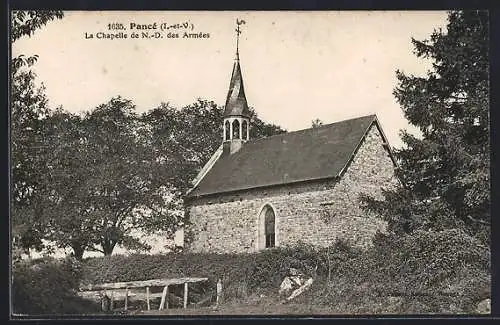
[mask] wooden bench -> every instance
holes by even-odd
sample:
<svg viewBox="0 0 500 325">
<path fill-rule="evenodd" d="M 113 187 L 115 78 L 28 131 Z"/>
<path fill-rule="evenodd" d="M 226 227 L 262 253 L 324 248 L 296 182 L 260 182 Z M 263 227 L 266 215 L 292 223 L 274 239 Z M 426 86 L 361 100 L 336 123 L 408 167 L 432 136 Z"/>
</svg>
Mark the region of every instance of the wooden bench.
<svg viewBox="0 0 500 325">
<path fill-rule="evenodd" d="M 183 296 L 183 307 L 187 309 L 188 291 L 188 284 L 208 281 L 208 278 L 199 278 L 188 277 L 184 278 L 156 279 L 142 281 L 120 282 L 91 285 L 80 288 L 79 296 L 88 299 L 94 299 L 101 296 L 108 291 L 111 291 L 111 305 L 115 299 L 119 300 L 124 299 L 124 310 L 128 310 L 128 301 L 130 296 L 137 300 L 146 300 L 148 310 L 150 310 L 150 299 L 155 298 L 161 298 L 159 310 L 168 309 L 168 302 L 167 295 L 169 286 L 176 285 L 184 285 Z M 150 293 L 150 287 L 163 287 L 162 293 Z M 145 293 L 130 293 L 130 289 L 134 288 L 145 288 Z"/>
</svg>

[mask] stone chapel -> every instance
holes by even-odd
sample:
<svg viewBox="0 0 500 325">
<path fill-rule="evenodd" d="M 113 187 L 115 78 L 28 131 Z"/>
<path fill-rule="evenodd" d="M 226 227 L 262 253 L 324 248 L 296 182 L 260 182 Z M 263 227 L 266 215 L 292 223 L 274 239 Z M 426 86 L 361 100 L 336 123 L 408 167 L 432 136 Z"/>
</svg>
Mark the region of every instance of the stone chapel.
<svg viewBox="0 0 500 325">
<path fill-rule="evenodd" d="M 237 49 L 224 111 L 222 144 L 198 174 L 185 198 L 186 214 L 189 221 L 185 230 L 186 250 L 194 252 L 243 253 L 302 242 L 322 246 L 330 245 L 337 238 L 345 239 L 355 245 L 365 246 L 370 244 L 375 231 L 385 229 L 385 223 L 380 217 L 369 213 L 360 206 L 359 197 L 362 192 L 380 198 L 383 189 L 398 184 L 394 174 L 395 161 L 384 133 L 375 115 L 364 116 L 317 127 L 258 139 L 249 139 L 250 115 L 244 89 L 238 50 Z"/>
</svg>

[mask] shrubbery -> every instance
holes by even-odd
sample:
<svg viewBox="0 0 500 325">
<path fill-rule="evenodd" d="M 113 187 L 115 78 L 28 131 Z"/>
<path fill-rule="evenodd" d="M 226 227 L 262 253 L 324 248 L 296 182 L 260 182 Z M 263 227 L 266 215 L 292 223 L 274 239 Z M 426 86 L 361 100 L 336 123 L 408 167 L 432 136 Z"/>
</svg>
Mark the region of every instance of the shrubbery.
<svg viewBox="0 0 500 325">
<path fill-rule="evenodd" d="M 473 312 L 478 302 L 490 297 L 490 249 L 461 231 L 453 230 L 438 232 L 416 232 L 411 235 L 402 236 L 394 235 L 376 235 L 373 248 L 345 260 L 337 259 L 331 282 L 322 284 L 329 288 L 326 294 L 314 297 L 314 302 L 336 306 L 342 306 L 347 301 L 351 302 L 349 311 L 366 312 L 403 313 L 422 313 Z"/>
<path fill-rule="evenodd" d="M 78 289 L 81 277 L 81 270 L 78 264 L 73 263 L 70 259 L 58 260 L 51 258 L 45 258 L 37 260 L 16 262 L 13 266 L 12 273 L 12 287 L 13 309 L 14 314 L 26 314 L 30 315 L 49 314 L 74 314 L 95 313 L 99 312 L 100 307 L 89 301 L 82 299 L 76 295 L 76 290 Z"/>
<path fill-rule="evenodd" d="M 117 255 L 113 256 L 87 259 L 84 264 L 84 276 L 82 280 L 83 285 L 94 283 L 116 282 L 160 278 L 187 277 L 206 277 L 210 280 L 204 286 L 214 288 L 218 278 L 222 279 L 226 297 L 233 299 L 238 298 L 246 298 L 248 294 L 255 292 L 264 293 L 272 293 L 279 286 L 289 267 L 294 267 L 304 270 L 312 270 L 321 262 L 317 257 L 314 249 L 308 245 L 294 248 L 278 248 L 259 253 L 247 254 L 197 254 L 175 253 L 163 255 L 146 255 L 136 254 L 128 256 Z"/>
<path fill-rule="evenodd" d="M 299 302 L 332 306 L 338 313 L 423 313 L 472 312 L 477 302 L 490 296 L 490 249 L 457 229 L 440 232 L 418 232 L 407 236 L 377 234 L 372 249 L 364 251 L 339 242 L 327 248 L 317 248 L 303 244 L 293 247 L 282 247 L 251 254 L 196 254 L 180 253 L 161 255 L 143 255 L 115 256 L 87 259 L 84 264 L 83 283 L 96 283 L 139 280 L 168 277 L 208 277 L 210 282 L 205 285 L 213 291 L 218 277 L 223 279 L 225 299 L 233 301 L 244 300 L 251 296 L 276 296 L 279 285 L 290 267 L 294 267 L 316 278 L 311 290 L 298 298 Z"/>
<path fill-rule="evenodd" d="M 81 266 L 73 264 L 70 259 L 63 260 L 45 259 L 39 261 L 16 263 L 14 269 L 14 309 L 16 313 L 41 314 L 96 313 L 100 307 L 77 297 L 75 293 L 79 285 L 160 278 L 187 277 L 208 277 L 208 283 L 193 286 L 193 294 L 215 298 L 215 284 L 220 277 L 223 281 L 225 302 L 255 303 L 262 296 L 267 296 L 267 303 L 278 303 L 277 291 L 290 266 L 316 278 L 311 289 L 297 298 L 294 303 L 329 306 L 332 312 L 346 314 L 355 313 L 473 313 L 478 302 L 490 297 L 490 250 L 460 231 L 449 230 L 441 232 L 419 232 L 405 236 L 377 234 L 373 247 L 364 251 L 339 242 L 327 248 L 318 248 L 300 243 L 297 247 L 281 247 L 250 254 L 208 254 L 174 253 L 163 255 L 120 255 L 86 259 Z"/>
</svg>

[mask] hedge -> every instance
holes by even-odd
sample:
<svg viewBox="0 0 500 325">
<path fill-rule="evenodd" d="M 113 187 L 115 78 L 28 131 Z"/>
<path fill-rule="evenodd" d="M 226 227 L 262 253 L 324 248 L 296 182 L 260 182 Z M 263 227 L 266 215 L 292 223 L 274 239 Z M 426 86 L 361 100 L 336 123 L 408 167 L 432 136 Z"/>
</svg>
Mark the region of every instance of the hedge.
<svg viewBox="0 0 500 325">
<path fill-rule="evenodd" d="M 373 248 L 363 251 L 349 246 L 340 241 L 327 248 L 317 248 L 303 243 L 294 247 L 282 247 L 249 254 L 174 253 L 162 255 L 146 255 L 114 256 L 86 259 L 83 268 L 82 284 L 140 280 L 168 277 L 208 277 L 207 290 L 213 289 L 218 278 L 223 279 L 226 299 L 230 301 L 245 301 L 248 297 L 264 295 L 275 297 L 280 284 L 290 267 L 294 267 L 316 277 L 311 290 L 297 299 L 298 302 L 332 306 L 332 310 L 342 313 L 422 313 L 473 312 L 478 301 L 490 297 L 490 249 L 459 230 L 448 230 L 441 232 L 418 232 L 406 236 L 376 234 Z"/>
<path fill-rule="evenodd" d="M 252 254 L 211 254 L 201 253 L 197 254 L 181 253 L 174 253 L 162 255 L 151 255 L 135 254 L 127 256 L 117 255 L 105 257 L 85 259 L 82 285 L 98 283 L 145 280 L 159 278 L 192 277 L 206 277 L 210 280 L 204 286 L 214 288 L 218 279 L 222 279 L 225 290 L 226 296 L 234 298 L 244 298 L 251 292 L 271 293 L 281 282 L 291 266 L 303 270 L 314 270 L 315 266 L 320 262 L 314 252 L 313 248 L 309 246 L 296 248 L 280 248 Z"/>
<path fill-rule="evenodd" d="M 314 301 L 331 305 L 341 305 L 346 301 L 350 302 L 351 309 L 361 312 L 408 313 L 473 313 L 478 302 L 490 297 L 490 250 L 479 242 L 459 230 L 448 230 L 440 232 L 418 232 L 407 236 L 385 235 L 376 235 L 373 248 L 350 259 L 342 261 L 336 265 L 335 279 L 327 285 L 329 294 L 318 297 Z M 362 308 L 358 310 L 359 306 L 369 306 L 368 310 Z"/>
</svg>

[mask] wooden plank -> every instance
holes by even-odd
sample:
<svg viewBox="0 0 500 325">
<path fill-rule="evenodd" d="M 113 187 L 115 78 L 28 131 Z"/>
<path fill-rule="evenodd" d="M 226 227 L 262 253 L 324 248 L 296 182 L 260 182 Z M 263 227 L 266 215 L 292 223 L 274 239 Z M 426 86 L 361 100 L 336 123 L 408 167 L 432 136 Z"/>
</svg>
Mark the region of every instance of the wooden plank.
<svg viewBox="0 0 500 325">
<path fill-rule="evenodd" d="M 121 282 L 111 283 L 98 284 L 94 285 L 89 285 L 80 289 L 82 291 L 90 291 L 110 289 L 140 288 L 147 287 L 147 286 L 152 287 L 163 287 L 167 285 L 178 285 L 186 283 L 191 283 L 208 281 L 208 278 L 201 278 L 187 277 L 185 278 L 161 279 L 157 279 L 142 281 Z"/>
<path fill-rule="evenodd" d="M 216 305 L 218 306 L 220 302 L 222 293 L 222 283 L 221 279 L 219 279 L 216 286 Z"/>
<path fill-rule="evenodd" d="M 150 310 L 150 296 L 149 298 L 150 292 L 149 287 L 150 286 L 146 287 L 146 298 L 147 306 L 147 310 Z"/>
<path fill-rule="evenodd" d="M 127 311 L 128 307 L 128 299 L 129 291 L 127 287 L 125 297 L 124 307 L 124 310 Z"/>
<path fill-rule="evenodd" d="M 184 283 L 184 300 L 183 307 L 186 308 L 187 308 L 188 294 L 188 282 Z"/>
<path fill-rule="evenodd" d="M 80 292 L 76 293 L 79 294 L 77 295 L 85 299 L 88 299 L 96 301 L 100 301 L 100 297 L 99 293 L 101 292 L 97 291 L 87 291 L 85 292 Z"/>
<path fill-rule="evenodd" d="M 168 286 L 169 285 L 165 286 L 163 290 L 160 304 L 159 309 L 159 310 L 163 310 L 165 304 L 165 300 L 167 299 Z"/>
<path fill-rule="evenodd" d="M 100 301 L 100 297 L 99 295 L 100 291 L 85 291 L 83 292 L 78 292 L 77 295 L 85 299 L 96 301 Z M 130 292 L 128 296 L 129 301 L 136 300 L 145 301 L 147 298 L 147 294 L 143 292 L 137 293 Z M 114 293 L 114 296 L 110 296 L 112 301 L 117 300 L 125 300 L 125 291 L 121 292 Z M 149 299 L 157 299 L 162 297 L 162 293 L 149 293 Z"/>
</svg>

